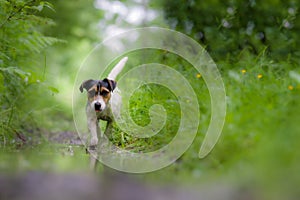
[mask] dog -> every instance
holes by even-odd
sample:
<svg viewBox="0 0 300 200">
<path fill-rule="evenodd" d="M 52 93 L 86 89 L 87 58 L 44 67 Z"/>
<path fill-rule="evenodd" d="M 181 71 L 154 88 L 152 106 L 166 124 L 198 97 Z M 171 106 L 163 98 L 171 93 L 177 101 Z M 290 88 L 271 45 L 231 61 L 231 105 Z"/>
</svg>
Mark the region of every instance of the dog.
<svg viewBox="0 0 300 200">
<path fill-rule="evenodd" d="M 118 63 L 112 70 L 107 77 L 102 80 L 95 80 L 91 79 L 83 81 L 79 89 L 81 93 L 86 89 L 88 98 L 86 108 L 86 112 L 88 128 L 91 136 L 89 147 L 93 149 L 97 146 L 98 142 L 98 136 L 103 136 L 100 129 L 99 124 L 99 120 L 103 120 L 107 122 L 106 128 L 104 134 L 109 137 L 111 136 L 113 122 L 115 117 L 119 117 L 122 102 L 120 92 L 118 88 L 116 88 L 117 84 L 116 79 L 117 75 L 121 72 L 125 65 L 129 57 L 125 57 L 118 62 Z"/>
</svg>

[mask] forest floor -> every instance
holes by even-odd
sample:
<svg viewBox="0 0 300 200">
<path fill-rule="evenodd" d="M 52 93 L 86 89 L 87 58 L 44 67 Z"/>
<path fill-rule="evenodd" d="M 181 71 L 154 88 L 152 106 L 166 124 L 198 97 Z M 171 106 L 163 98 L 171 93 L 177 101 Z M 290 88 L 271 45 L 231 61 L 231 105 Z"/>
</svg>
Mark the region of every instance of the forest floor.
<svg viewBox="0 0 300 200">
<path fill-rule="evenodd" d="M 46 170 L 34 169 L 34 168 L 14 170 L 8 173 L 0 173 L 0 199 L 4 200 L 8 199 L 13 200 L 33 200 L 37 199 L 50 200 L 61 199 L 68 200 L 87 199 L 91 200 L 95 199 L 116 200 L 122 199 L 127 200 L 180 200 L 184 199 L 189 200 L 241 200 L 256 199 L 253 192 L 243 188 L 234 187 L 233 185 L 222 183 L 209 183 L 197 186 L 184 186 L 171 183 L 167 184 L 158 184 L 146 182 L 142 180 L 136 175 L 118 172 L 102 165 L 97 161 L 102 169 L 99 174 L 99 167 L 89 166 L 89 169 L 76 171 L 70 170 L 57 171 L 46 168 Z M 55 146 L 57 154 L 61 155 L 66 162 L 79 151 L 79 158 L 71 165 L 82 164 L 81 162 L 89 162 L 88 155 L 85 151 L 85 148 L 77 134 L 72 132 L 61 132 L 48 134 L 48 140 Z M 17 165 L 25 165 L 20 160 L 24 159 L 16 155 Z M 54 160 L 49 156 L 50 163 Z M 40 153 L 36 155 L 40 158 Z M 30 158 L 26 160 L 30 163 Z"/>
</svg>

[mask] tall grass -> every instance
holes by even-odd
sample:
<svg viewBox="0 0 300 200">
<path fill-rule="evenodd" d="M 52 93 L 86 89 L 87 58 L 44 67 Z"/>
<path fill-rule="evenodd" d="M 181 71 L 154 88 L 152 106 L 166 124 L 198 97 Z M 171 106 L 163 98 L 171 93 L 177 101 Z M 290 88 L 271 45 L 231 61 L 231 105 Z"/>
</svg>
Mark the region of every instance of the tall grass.
<svg viewBox="0 0 300 200">
<path fill-rule="evenodd" d="M 263 194 L 270 198 L 279 195 L 296 195 L 297 191 L 294 186 L 300 184 L 300 178 L 295 171 L 300 168 L 299 154 L 297 150 L 297 143 L 300 139 L 298 122 L 300 110 L 300 83 L 297 78 L 300 74 L 297 64 L 288 61 L 276 62 L 262 54 L 258 56 L 248 55 L 243 57 L 239 62 L 231 64 L 227 62 L 218 63 L 225 84 L 227 99 L 227 112 L 225 125 L 220 139 L 211 153 L 205 159 L 199 160 L 198 155 L 199 149 L 210 120 L 210 103 L 209 94 L 204 82 L 191 65 L 182 59 L 164 52 L 157 51 L 153 54 L 161 55 L 156 58 L 166 64 L 173 67 L 187 78 L 197 93 L 201 112 L 200 123 L 197 136 L 192 145 L 177 162 L 166 168 L 145 176 L 162 177 L 166 181 L 177 181 L 186 183 L 212 181 L 220 178 L 234 180 L 251 188 L 249 184 L 253 182 L 263 190 Z M 114 133 L 113 142 L 120 147 L 133 151 L 152 151 L 169 143 L 176 133 L 180 116 L 177 97 L 169 93 L 167 89 L 157 85 L 148 85 L 138 89 L 130 101 L 131 116 L 137 124 L 144 126 L 149 123 L 149 107 L 156 103 L 163 105 L 167 110 L 168 114 L 167 119 L 168 123 L 156 137 L 142 139 L 137 139 L 122 132 L 117 127 Z M 143 54 L 143 62 L 154 61 Z M 131 53 L 132 58 L 141 56 L 137 54 Z M 172 176 L 176 172 L 176 177 Z"/>
</svg>

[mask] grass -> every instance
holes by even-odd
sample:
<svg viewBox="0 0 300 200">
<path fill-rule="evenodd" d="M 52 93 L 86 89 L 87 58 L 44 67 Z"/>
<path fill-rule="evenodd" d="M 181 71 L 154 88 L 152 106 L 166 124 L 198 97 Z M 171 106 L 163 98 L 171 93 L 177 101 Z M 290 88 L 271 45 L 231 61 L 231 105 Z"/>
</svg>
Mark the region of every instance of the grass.
<svg viewBox="0 0 300 200">
<path fill-rule="evenodd" d="M 300 168 L 299 153 L 297 145 L 300 140 L 298 121 L 300 108 L 300 81 L 289 74 L 292 70 L 296 75 L 300 74 L 297 64 L 287 61 L 280 62 L 271 60 L 263 55 L 244 58 L 238 62 L 231 64 L 227 62 L 218 64 L 225 84 L 227 99 L 227 112 L 225 125 L 220 139 L 210 155 L 201 161 L 198 157 L 198 151 L 210 120 L 210 113 L 209 94 L 201 77 L 197 72 L 190 68 L 191 66 L 183 60 L 177 60 L 171 55 L 163 55 L 170 58 L 164 61 L 169 65 L 180 71 L 189 81 L 197 93 L 200 104 L 201 112 L 200 124 L 197 136 L 188 151 L 177 161 L 167 168 L 145 175 L 149 178 L 158 179 L 168 182 L 183 182 L 187 183 L 200 182 L 222 179 L 229 179 L 253 188 L 260 187 L 262 194 L 269 198 L 279 199 L 287 196 L 291 198 L 298 193 L 295 186 L 300 184 L 300 177 L 297 172 Z M 178 108 L 176 97 L 169 94 L 167 90 L 155 85 L 140 88 L 130 100 L 131 110 L 131 117 L 141 126 L 149 124 L 149 108 L 151 104 L 160 103 L 168 110 L 168 122 L 163 130 L 156 137 L 144 139 L 136 139 L 124 133 L 120 134 L 116 130 L 114 143 L 126 149 L 141 151 L 149 151 L 160 148 L 166 144 L 173 138 L 178 126 L 179 119 Z M 170 104 L 170 98 L 174 103 Z"/>
</svg>

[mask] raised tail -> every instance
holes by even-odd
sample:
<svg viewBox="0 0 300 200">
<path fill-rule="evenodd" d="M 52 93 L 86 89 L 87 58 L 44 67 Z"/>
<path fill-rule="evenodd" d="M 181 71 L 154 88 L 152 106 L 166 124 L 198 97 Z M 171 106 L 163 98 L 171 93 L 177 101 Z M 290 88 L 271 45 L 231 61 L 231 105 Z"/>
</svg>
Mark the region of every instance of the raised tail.
<svg viewBox="0 0 300 200">
<path fill-rule="evenodd" d="M 118 74 L 121 72 L 125 65 L 128 59 L 128 57 L 125 57 L 121 59 L 118 64 L 115 65 L 115 66 L 109 74 L 107 78 L 111 80 L 115 80 Z"/>
</svg>

